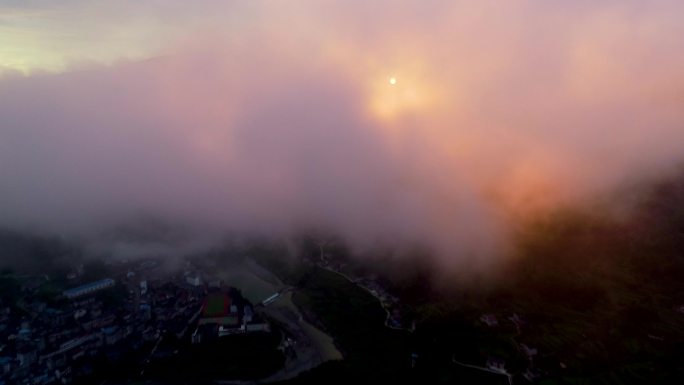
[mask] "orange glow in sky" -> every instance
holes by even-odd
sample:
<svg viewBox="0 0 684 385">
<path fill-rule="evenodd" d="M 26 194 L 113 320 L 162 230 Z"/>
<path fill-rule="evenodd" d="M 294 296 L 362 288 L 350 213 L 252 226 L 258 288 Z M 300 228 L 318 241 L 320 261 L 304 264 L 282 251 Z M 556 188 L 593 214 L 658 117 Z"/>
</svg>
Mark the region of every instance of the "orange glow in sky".
<svg viewBox="0 0 684 385">
<path fill-rule="evenodd" d="M 71 1 L 0 2 L 0 180 L 16 181 L 0 203 L 3 216 L 24 219 L 21 208 L 36 207 L 32 214 L 51 212 L 59 219 L 64 211 L 81 213 L 81 200 L 92 199 L 88 207 L 105 207 L 114 212 L 132 207 L 192 215 L 198 210 L 215 222 L 240 226 L 292 228 L 292 222 L 337 227 L 355 239 L 414 236 L 431 241 L 437 249 L 450 250 L 455 242 L 467 249 L 471 239 L 497 240 L 505 215 L 590 198 L 640 176 L 665 172 L 682 160 L 684 137 L 684 2 L 671 0 L 577 1 L 501 1 L 347 0 L 279 2 L 262 0 L 138 1 Z M 36 191 L 53 191 L 64 188 L 46 199 L 29 200 Z M 8 165 L 24 164 L 27 171 L 19 179 Z M 120 199 L 108 200 L 118 188 Z M 45 150 L 35 157 L 33 148 Z"/>
</svg>

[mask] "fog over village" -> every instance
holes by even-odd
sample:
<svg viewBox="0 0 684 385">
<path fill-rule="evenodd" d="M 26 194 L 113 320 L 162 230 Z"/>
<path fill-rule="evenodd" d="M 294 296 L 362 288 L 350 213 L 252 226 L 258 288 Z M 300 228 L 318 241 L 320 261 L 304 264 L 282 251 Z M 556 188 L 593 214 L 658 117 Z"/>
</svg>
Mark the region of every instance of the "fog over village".
<svg viewBox="0 0 684 385">
<path fill-rule="evenodd" d="M 0 8 L 0 384 L 405 383 L 616 383 L 671 383 L 681 377 L 684 346 L 684 255 L 684 5 L 676 1 L 387 1 L 102 1 L 9 1 Z"/>
</svg>

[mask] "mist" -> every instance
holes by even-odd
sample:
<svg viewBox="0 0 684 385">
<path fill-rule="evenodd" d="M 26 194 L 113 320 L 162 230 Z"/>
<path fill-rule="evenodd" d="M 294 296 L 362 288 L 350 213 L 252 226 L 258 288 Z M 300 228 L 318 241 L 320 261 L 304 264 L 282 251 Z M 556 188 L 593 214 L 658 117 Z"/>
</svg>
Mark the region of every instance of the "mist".
<svg viewBox="0 0 684 385">
<path fill-rule="evenodd" d="M 513 229 L 535 215 L 567 205 L 577 205 L 604 199 L 626 185 L 674 171 L 684 159 L 684 27 L 681 3 L 672 1 L 579 2 L 407 2 L 303 2 L 288 6 L 264 2 L 208 3 L 190 13 L 167 9 L 165 22 L 177 27 L 162 49 L 146 49 L 146 57 L 111 61 L 75 60 L 59 71 L 9 72 L 0 77 L 0 226 L 89 238 L 140 216 L 181 224 L 194 234 L 233 234 L 285 238 L 313 230 L 337 235 L 358 251 L 380 246 L 427 248 L 445 267 L 489 266 L 505 255 Z M 212 15 L 228 13 L 226 25 L 217 20 L 201 26 L 192 21 L 200 14 Z"/>
</svg>

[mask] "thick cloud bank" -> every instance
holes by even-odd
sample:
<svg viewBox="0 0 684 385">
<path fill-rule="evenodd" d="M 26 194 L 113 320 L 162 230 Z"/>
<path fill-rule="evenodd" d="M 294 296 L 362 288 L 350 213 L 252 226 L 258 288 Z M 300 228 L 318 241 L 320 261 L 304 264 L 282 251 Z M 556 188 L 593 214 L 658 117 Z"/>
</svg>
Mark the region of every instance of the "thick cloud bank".
<svg viewBox="0 0 684 385">
<path fill-rule="evenodd" d="M 423 244 L 453 264 L 493 254 L 504 244 L 510 223 L 532 212 L 596 196 L 627 181 L 675 167 L 684 155 L 684 27 L 678 2 L 541 2 L 379 2 L 366 5 L 336 2 L 302 2 L 289 7 L 255 3 L 244 10 L 251 19 L 238 28 L 189 30 L 172 54 L 141 62 L 98 66 L 62 73 L 0 78 L 0 226 L 34 226 L 62 233 L 85 233 L 143 214 L 215 230 L 283 236 L 314 228 L 338 234 L 356 246 Z"/>
</svg>

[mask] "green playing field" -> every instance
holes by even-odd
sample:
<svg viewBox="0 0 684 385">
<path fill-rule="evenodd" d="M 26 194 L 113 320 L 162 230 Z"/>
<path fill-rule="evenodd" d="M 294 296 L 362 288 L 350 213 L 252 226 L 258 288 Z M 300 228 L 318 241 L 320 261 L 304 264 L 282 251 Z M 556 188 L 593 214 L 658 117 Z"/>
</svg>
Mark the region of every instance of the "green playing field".
<svg viewBox="0 0 684 385">
<path fill-rule="evenodd" d="M 230 306 L 230 300 L 226 294 L 220 293 L 212 293 L 207 297 L 203 311 L 203 317 L 215 317 L 219 316 L 226 315 Z"/>
</svg>

